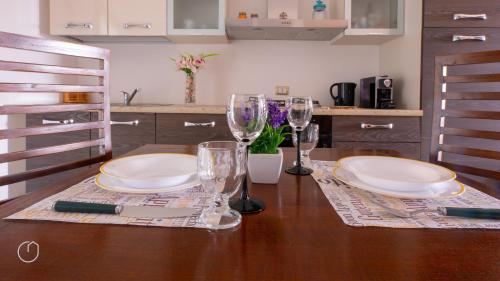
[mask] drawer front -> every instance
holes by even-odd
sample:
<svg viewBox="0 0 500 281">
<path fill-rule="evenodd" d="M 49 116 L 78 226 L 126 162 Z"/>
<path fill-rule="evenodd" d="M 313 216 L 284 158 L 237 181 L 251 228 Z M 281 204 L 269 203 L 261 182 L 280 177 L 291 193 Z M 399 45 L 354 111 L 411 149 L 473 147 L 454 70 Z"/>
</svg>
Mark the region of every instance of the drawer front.
<svg viewBox="0 0 500 281">
<path fill-rule="evenodd" d="M 155 114 L 151 113 L 111 113 L 111 131 L 112 149 L 113 157 L 119 156 L 147 144 L 155 144 Z M 99 147 L 92 147 L 92 154 L 94 156 L 99 155 L 98 151 Z M 98 130 L 92 130 L 92 139 L 98 138 Z M 97 114 L 92 114 L 93 120 L 97 120 Z"/>
<path fill-rule="evenodd" d="M 27 149 L 32 149 L 50 146 L 90 140 L 90 130 L 80 131 L 34 136 L 30 136 L 26 138 L 26 145 Z M 83 149 L 74 150 L 61 153 L 28 159 L 26 161 L 26 168 L 29 170 L 59 164 L 67 163 L 88 158 L 90 157 L 90 148 L 81 148 Z M 65 121 L 73 120 L 74 123 L 88 122 L 90 119 L 90 114 L 85 112 L 78 112 L 76 113 L 59 113 L 37 114 L 28 114 L 26 122 L 28 127 L 43 126 L 50 126 L 54 124 L 58 121 Z M 40 187 L 49 185 L 57 182 L 65 178 L 68 178 L 86 168 L 81 168 L 75 169 L 27 181 L 27 191 L 30 192 L 35 190 Z"/>
<path fill-rule="evenodd" d="M 409 158 L 414 159 L 420 159 L 420 143 L 384 143 L 362 142 L 334 142 L 334 148 L 345 149 L 361 149 L 374 150 L 372 149 L 379 150 L 387 150 L 389 155 L 391 151 L 395 151 L 399 153 L 401 157 Z"/>
<path fill-rule="evenodd" d="M 420 142 L 420 117 L 394 117 L 362 116 L 333 116 L 333 128 L 332 133 L 334 142 L 340 141 L 357 142 Z"/>
<path fill-rule="evenodd" d="M 423 32 L 423 43 L 422 74 L 421 98 L 424 115 L 422 119 L 422 159 L 427 161 L 429 152 L 433 109 L 434 83 L 434 60 L 436 55 L 444 55 L 456 53 L 478 52 L 481 51 L 496 50 L 500 49 L 500 33 L 497 28 L 425 28 Z M 453 35 L 467 35 L 480 36 L 484 35 L 487 41 L 460 41 L 452 42 Z"/>
<path fill-rule="evenodd" d="M 235 140 L 231 133 L 227 123 L 226 116 L 221 114 L 216 115 L 214 114 L 157 114 L 156 127 L 156 143 L 161 144 L 190 144 L 195 145 L 205 141 L 228 140 Z M 198 125 L 205 125 L 203 126 L 196 126 Z"/>
<path fill-rule="evenodd" d="M 496 0 L 426 0 L 424 3 L 424 27 L 500 27 L 500 1 Z"/>
</svg>

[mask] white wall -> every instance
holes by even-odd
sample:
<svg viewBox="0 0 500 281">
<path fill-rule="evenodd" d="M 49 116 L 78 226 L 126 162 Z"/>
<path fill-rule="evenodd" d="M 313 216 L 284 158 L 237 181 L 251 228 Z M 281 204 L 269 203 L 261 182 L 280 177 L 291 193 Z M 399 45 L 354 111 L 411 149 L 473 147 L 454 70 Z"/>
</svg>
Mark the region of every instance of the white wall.
<svg viewBox="0 0 500 281">
<path fill-rule="evenodd" d="M 360 78 L 379 73 L 379 46 L 332 46 L 325 42 L 275 41 L 236 41 L 225 45 L 185 45 L 163 44 L 159 45 L 117 44 L 97 44 L 111 50 L 111 102 L 122 102 L 121 90 L 130 90 L 138 86 L 142 90 L 135 98 L 135 103 L 183 103 L 185 80 L 184 73 L 176 71 L 173 63 L 168 57 L 177 57 L 180 53 L 187 52 L 196 54 L 200 52 L 214 52 L 220 55 L 209 60 L 204 68 L 197 74 L 197 104 L 224 104 L 228 96 L 234 93 L 263 93 L 272 97 L 276 85 L 289 85 L 291 95 L 311 95 L 325 105 L 332 105 L 333 101 L 329 95 L 329 86 L 335 82 L 352 81 L 358 83 Z"/>
<path fill-rule="evenodd" d="M 421 45 L 422 15 L 422 0 L 407 0 L 405 4 L 405 35 L 401 37 L 384 44 L 380 48 L 380 72 L 393 76 L 396 80 L 395 86 L 396 98 L 398 106 L 414 109 L 420 109 L 420 83 Z"/>
</svg>

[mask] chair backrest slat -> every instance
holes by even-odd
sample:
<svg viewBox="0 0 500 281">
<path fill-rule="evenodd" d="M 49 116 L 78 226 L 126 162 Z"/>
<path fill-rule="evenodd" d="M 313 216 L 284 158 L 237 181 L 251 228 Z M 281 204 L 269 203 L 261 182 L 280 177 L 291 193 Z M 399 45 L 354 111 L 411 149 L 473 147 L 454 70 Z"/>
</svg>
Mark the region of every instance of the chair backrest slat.
<svg viewBox="0 0 500 281">
<path fill-rule="evenodd" d="M 500 65 L 500 51 L 493 51 L 437 56 L 435 60 L 434 114 L 431 147 L 431 160 L 436 163 L 455 170 L 458 172 L 484 178 L 489 183 L 493 182 L 495 186 L 500 186 Z"/>
<path fill-rule="evenodd" d="M 23 127 L 0 129 L 0 139 L 13 140 L 26 137 L 36 139 L 46 136 L 45 140 L 39 145 L 23 150 L 0 154 L 0 164 L 40 157 L 56 157 L 61 154 L 71 153 L 84 149 L 88 149 L 88 156 L 82 159 L 68 158 L 74 160 L 64 163 L 65 157 L 59 158 L 63 162 L 0 176 L 0 187 L 10 184 L 102 162 L 111 158 L 110 112 L 109 97 L 109 51 L 105 49 L 91 46 L 32 37 L 4 32 L 0 32 L 0 48 L 12 49 L 49 54 L 61 63 L 51 64 L 28 62 L 24 62 L 2 58 L 0 62 L 0 71 L 18 72 L 28 74 L 58 75 L 71 78 L 69 83 L 65 82 L 58 84 L 33 82 L 4 81 L 0 82 L 0 98 L 5 92 L 14 97 L 28 93 L 35 95 L 43 95 L 47 93 L 58 93 L 61 101 L 53 104 L 20 104 L 0 104 L 0 115 L 13 115 L 26 114 L 35 116 L 52 113 L 63 114 L 77 112 L 90 116 L 92 112 L 98 112 L 98 120 L 88 118 L 84 120 L 48 121 L 44 120 L 39 124 Z M 85 93 L 92 101 L 81 103 L 62 103 L 62 93 Z M 88 133 L 78 135 L 88 135 L 88 139 L 82 139 L 66 138 L 67 134 L 77 133 L 80 131 L 88 131 Z M 94 67 L 68 66 L 68 60 L 79 63 L 93 62 Z M 93 79 L 95 85 L 84 85 L 79 77 Z M 97 137 L 89 132 L 92 130 L 97 131 Z M 98 147 L 98 153 L 91 151 L 94 147 Z M 45 141 L 53 137 L 55 142 Z"/>
</svg>

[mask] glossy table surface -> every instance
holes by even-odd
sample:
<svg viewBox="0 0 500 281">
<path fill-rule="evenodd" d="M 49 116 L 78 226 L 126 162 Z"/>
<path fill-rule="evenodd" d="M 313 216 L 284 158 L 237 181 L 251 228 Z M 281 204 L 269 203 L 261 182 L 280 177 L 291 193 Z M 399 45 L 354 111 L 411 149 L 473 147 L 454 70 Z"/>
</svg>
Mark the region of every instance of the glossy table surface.
<svg viewBox="0 0 500 281">
<path fill-rule="evenodd" d="M 299 177 L 283 174 L 278 185 L 251 185 L 251 194 L 267 202 L 267 209 L 259 214 L 244 216 L 242 224 L 234 230 L 218 231 L 199 229 L 77 224 L 43 221 L 0 221 L 0 280 L 500 280 L 500 231 L 491 230 L 397 229 L 371 227 L 357 228 L 345 226 L 311 176 Z M 0 205 L 0 214 L 2 218 L 31 205 L 45 197 L 60 191 L 97 172 L 97 168 L 91 168 L 87 172 L 60 184 L 43 189 Z M 312 159 L 331 160 L 350 155 L 392 155 L 389 151 L 317 149 L 312 154 Z M 40 257 L 33 263 L 22 263 L 17 256 L 17 247 L 24 241 L 36 241 L 40 246 Z M 147 145 L 132 153 L 161 152 L 194 153 L 196 147 L 188 146 Z M 294 150 L 285 149 L 285 168 L 293 161 Z M 476 187 L 497 197 L 496 191 L 483 186 Z"/>
</svg>

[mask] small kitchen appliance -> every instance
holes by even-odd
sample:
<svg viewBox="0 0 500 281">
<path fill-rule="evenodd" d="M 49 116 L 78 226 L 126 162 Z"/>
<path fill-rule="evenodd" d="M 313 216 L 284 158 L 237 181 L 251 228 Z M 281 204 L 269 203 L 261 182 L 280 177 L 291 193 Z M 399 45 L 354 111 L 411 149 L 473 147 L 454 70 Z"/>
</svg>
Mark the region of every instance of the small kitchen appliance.
<svg viewBox="0 0 500 281">
<path fill-rule="evenodd" d="M 355 89 L 357 85 L 354 83 L 346 82 L 342 82 L 344 83 L 336 83 L 330 86 L 330 94 L 334 101 L 335 106 L 354 106 L 355 93 Z M 337 87 L 337 93 L 335 96 L 334 92 L 334 88 Z"/>
<path fill-rule="evenodd" d="M 386 75 L 382 76 L 377 76 L 365 78 L 361 79 L 360 84 L 360 100 L 359 107 L 366 108 L 386 109 L 390 109 L 395 108 L 393 92 L 393 79 Z"/>
</svg>

